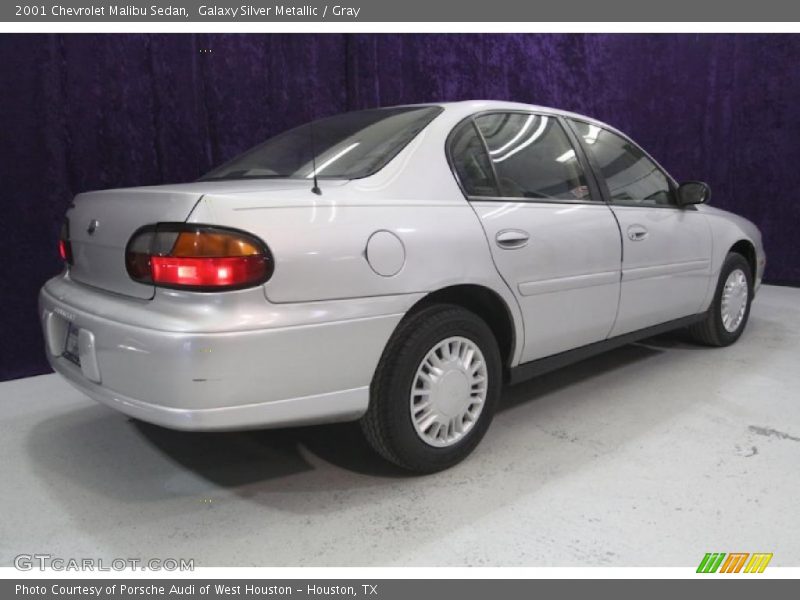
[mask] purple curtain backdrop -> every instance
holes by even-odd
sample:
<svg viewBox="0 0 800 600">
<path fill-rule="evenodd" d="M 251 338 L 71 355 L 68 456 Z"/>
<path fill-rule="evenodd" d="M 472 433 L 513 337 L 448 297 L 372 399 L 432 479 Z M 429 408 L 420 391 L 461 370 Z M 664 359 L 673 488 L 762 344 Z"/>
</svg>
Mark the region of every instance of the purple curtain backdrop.
<svg viewBox="0 0 800 600">
<path fill-rule="evenodd" d="M 704 179 L 713 186 L 712 204 L 745 215 L 761 226 L 768 255 L 767 281 L 800 284 L 800 245 L 795 237 L 800 221 L 800 35 L 630 35 L 626 34 L 372 35 L 4 35 L 0 36 L 0 182 L 3 192 L 0 231 L 2 306 L 0 321 L 0 380 L 48 372 L 36 312 L 36 295 L 43 282 L 60 270 L 55 243 L 63 214 L 73 194 L 90 189 L 192 180 L 211 167 L 276 132 L 309 119 L 350 109 L 381 105 L 476 98 L 505 99 L 555 106 L 594 116 L 623 129 L 640 142 L 679 179 Z"/>
</svg>

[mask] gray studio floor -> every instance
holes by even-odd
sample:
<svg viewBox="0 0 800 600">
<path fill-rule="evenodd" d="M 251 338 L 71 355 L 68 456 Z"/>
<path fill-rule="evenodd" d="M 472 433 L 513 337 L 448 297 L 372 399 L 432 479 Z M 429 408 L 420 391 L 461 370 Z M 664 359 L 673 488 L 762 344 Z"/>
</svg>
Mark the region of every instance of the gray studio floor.
<svg viewBox="0 0 800 600">
<path fill-rule="evenodd" d="M 371 456 L 352 425 L 248 433 L 198 434 L 174 432 L 134 422 L 81 396 L 54 374 L 0 384 L 0 515 L 0 565 L 9 565 L 16 554 L 38 552 L 67 557 L 194 558 L 196 566 L 395 565 L 695 566 L 706 552 L 774 552 L 772 565 L 800 566 L 800 289 L 763 287 L 755 303 L 748 329 L 739 343 L 728 349 L 699 348 L 670 335 L 627 347 L 506 391 L 502 408 L 483 443 L 467 462 L 445 473 L 419 478 L 404 476 Z"/>
</svg>

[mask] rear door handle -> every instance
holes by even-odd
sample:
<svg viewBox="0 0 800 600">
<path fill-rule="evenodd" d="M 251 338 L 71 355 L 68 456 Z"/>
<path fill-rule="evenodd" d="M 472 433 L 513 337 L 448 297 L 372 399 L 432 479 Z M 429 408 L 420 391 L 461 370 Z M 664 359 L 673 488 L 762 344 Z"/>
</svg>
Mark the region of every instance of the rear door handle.
<svg viewBox="0 0 800 600">
<path fill-rule="evenodd" d="M 631 241 L 641 241 L 647 238 L 649 234 L 648 230 L 644 227 L 640 225 L 631 225 L 627 230 L 627 235 Z"/>
<path fill-rule="evenodd" d="M 495 239 L 498 246 L 505 249 L 515 249 L 524 247 L 528 243 L 530 236 L 527 232 L 516 229 L 506 229 L 498 232 Z"/>
</svg>

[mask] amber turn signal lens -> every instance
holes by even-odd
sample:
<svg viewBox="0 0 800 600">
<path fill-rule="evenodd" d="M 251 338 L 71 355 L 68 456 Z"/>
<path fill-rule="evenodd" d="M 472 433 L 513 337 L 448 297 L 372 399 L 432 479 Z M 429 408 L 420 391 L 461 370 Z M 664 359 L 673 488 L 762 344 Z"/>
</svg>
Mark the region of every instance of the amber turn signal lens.
<svg viewBox="0 0 800 600">
<path fill-rule="evenodd" d="M 224 257 L 251 256 L 261 254 L 261 249 L 254 243 L 234 234 L 198 231 L 180 233 L 169 256 L 182 257 Z"/>
</svg>

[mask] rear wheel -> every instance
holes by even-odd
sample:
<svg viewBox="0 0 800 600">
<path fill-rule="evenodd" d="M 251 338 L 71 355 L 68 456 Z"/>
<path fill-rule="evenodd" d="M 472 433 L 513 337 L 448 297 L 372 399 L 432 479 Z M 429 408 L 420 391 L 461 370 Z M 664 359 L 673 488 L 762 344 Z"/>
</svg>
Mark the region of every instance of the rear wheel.
<svg viewBox="0 0 800 600">
<path fill-rule="evenodd" d="M 426 308 L 406 318 L 398 327 L 384 351 L 371 385 L 370 407 L 360 423 L 366 438 L 379 454 L 390 461 L 406 469 L 418 472 L 435 472 L 449 467 L 464 459 L 478 444 L 490 424 L 501 389 L 501 360 L 497 343 L 491 330 L 481 318 L 469 311 L 455 305 L 437 304 Z"/>
<path fill-rule="evenodd" d="M 690 327 L 689 332 L 694 340 L 710 346 L 727 346 L 735 342 L 741 335 L 748 321 L 753 292 L 753 282 L 751 269 L 747 260 L 739 253 L 729 253 L 723 264 L 714 298 L 704 320 Z"/>
</svg>

